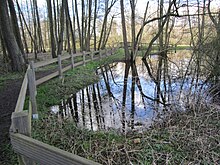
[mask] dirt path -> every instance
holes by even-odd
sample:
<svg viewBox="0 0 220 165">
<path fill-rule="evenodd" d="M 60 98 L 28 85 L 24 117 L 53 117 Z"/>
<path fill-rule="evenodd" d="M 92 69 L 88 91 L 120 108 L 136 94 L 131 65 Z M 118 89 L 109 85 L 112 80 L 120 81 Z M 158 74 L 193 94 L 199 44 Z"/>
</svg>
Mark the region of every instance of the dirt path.
<svg viewBox="0 0 220 165">
<path fill-rule="evenodd" d="M 11 123 L 11 116 L 12 112 L 14 112 L 17 100 L 20 90 L 23 79 L 19 79 L 14 80 L 9 80 L 5 82 L 5 86 L 4 87 L 0 89 L 0 165 L 9 165 L 10 160 L 8 160 L 10 155 L 7 154 L 9 148 L 11 147 L 6 147 L 10 145 L 9 131 Z M 38 72 L 36 75 L 37 78 L 40 78 L 52 72 L 54 70 L 50 71 Z"/>
<path fill-rule="evenodd" d="M 9 134 L 9 130 L 11 123 L 11 115 L 15 108 L 17 100 L 20 90 L 22 80 L 11 80 L 7 81 L 5 86 L 0 90 L 0 164 L 5 164 L 8 158 L 6 157 L 5 156 L 5 152 L 7 152 L 6 147 L 6 145 L 10 143 Z"/>
</svg>

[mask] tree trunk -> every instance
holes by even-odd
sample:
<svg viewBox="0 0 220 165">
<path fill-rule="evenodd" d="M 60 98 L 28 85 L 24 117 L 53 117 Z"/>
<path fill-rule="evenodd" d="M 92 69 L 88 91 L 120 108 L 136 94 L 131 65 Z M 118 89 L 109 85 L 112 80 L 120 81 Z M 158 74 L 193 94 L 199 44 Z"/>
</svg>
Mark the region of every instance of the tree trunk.
<svg viewBox="0 0 220 165">
<path fill-rule="evenodd" d="M 84 50 L 84 37 L 85 33 L 84 29 L 85 29 L 84 23 L 85 17 L 85 12 L 84 8 L 85 8 L 84 0 L 81 0 L 81 30 L 82 28 L 81 35 L 81 49 Z"/>
<path fill-rule="evenodd" d="M 37 25 L 36 20 L 35 5 L 33 5 L 31 0 L 30 0 L 31 12 L 32 10 L 31 14 L 32 12 L 33 25 L 34 25 L 33 29 L 34 27 L 34 38 L 33 36 L 34 42 L 34 49 L 35 59 L 37 59 L 38 48 L 37 39 Z"/>
<path fill-rule="evenodd" d="M 17 42 L 22 54 L 24 55 L 24 48 L 22 42 L 19 28 L 18 23 L 16 12 L 14 6 L 14 4 L 12 0 L 8 0 L 8 3 L 11 16 L 10 19 L 11 17 L 12 26 L 15 37 Z M 24 58 L 25 60 L 25 55 Z"/>
<path fill-rule="evenodd" d="M 135 9 L 136 5 L 135 4 L 135 0 L 130 0 L 131 12 L 131 30 L 132 38 L 132 42 L 131 47 L 132 45 L 131 59 L 132 61 L 136 60 L 134 59 L 135 55 L 135 45 L 136 47 L 135 40 L 135 27 L 136 29 L 135 24 Z"/>
<path fill-rule="evenodd" d="M 82 51 L 82 43 L 81 30 L 79 20 L 78 8 L 77 4 L 77 0 L 75 0 L 75 10 L 77 22 L 78 33 L 80 45 L 80 51 Z"/>
<path fill-rule="evenodd" d="M 34 6 L 35 9 L 37 21 L 37 28 L 38 38 L 39 38 L 38 42 L 40 49 L 41 52 L 45 52 L 44 44 L 42 34 L 40 21 L 38 9 L 37 2 L 38 1 L 34 0 L 34 4 L 35 8 Z"/>
<path fill-rule="evenodd" d="M 124 0 L 120 0 L 121 15 L 122 30 L 123 36 L 124 47 L 125 55 L 125 59 L 128 60 L 130 59 L 129 54 L 127 39 L 127 34 L 125 21 L 124 8 Z"/>
<path fill-rule="evenodd" d="M 54 30 L 55 34 L 54 32 L 55 42 L 56 40 L 55 45 L 55 47 L 57 42 L 58 44 L 58 40 L 57 33 L 58 35 L 57 30 L 57 19 L 56 6 L 55 0 L 53 0 L 53 6 L 54 20 L 54 28 L 53 26 Z"/>
<path fill-rule="evenodd" d="M 87 52 L 88 51 L 90 51 L 90 41 L 91 35 L 90 37 L 91 31 L 90 33 L 91 21 L 92 7 L 92 0 L 89 0 L 89 4 L 87 5 L 89 5 L 88 9 L 89 7 L 88 11 L 89 15 L 88 13 L 88 26 L 86 27 L 88 27 L 86 40 L 86 44 L 85 44 Z"/>
<path fill-rule="evenodd" d="M 52 58 L 56 58 L 57 57 L 56 55 L 55 48 L 56 50 L 55 45 L 55 40 L 54 35 L 53 24 L 52 11 L 51 0 L 47 0 L 48 15 L 49 20 L 50 32 L 50 38 L 51 52 Z"/>
<path fill-rule="evenodd" d="M 27 55 L 29 53 L 27 41 L 24 29 L 23 22 L 21 17 L 21 13 L 19 11 L 19 18 L 21 26 L 22 35 L 25 48 Z"/>
<path fill-rule="evenodd" d="M 61 55 L 63 48 L 63 40 L 64 26 L 64 9 L 66 0 L 62 0 L 62 4 L 60 12 L 60 26 L 59 37 L 57 47 L 58 45 L 57 55 Z"/>
<path fill-rule="evenodd" d="M 93 26 L 94 40 L 94 48 L 95 52 L 97 48 L 96 45 L 96 25 L 97 11 L 97 0 L 95 0 L 95 2 L 94 6 L 95 4 L 94 9 L 94 15 Z"/>
<path fill-rule="evenodd" d="M 25 67 L 25 64 L 23 56 L 19 47 L 16 41 L 16 39 L 13 33 L 11 26 L 7 9 L 7 1 L 3 0 L 0 0 L 0 23 L 2 34 L 3 39 L 6 46 L 7 52 L 8 50 L 9 57 L 11 61 L 12 70 L 15 71 L 23 71 Z"/>
<path fill-rule="evenodd" d="M 69 28 L 70 32 L 72 41 L 72 49 L 73 53 L 76 53 L 76 46 L 75 41 L 76 43 L 75 38 L 75 31 L 73 29 L 71 19 L 69 12 L 69 10 L 68 1 L 66 0 L 66 5 L 65 9 L 66 17 L 67 18 L 66 21 L 68 25 L 66 26 L 69 26 L 70 30 Z"/>
</svg>

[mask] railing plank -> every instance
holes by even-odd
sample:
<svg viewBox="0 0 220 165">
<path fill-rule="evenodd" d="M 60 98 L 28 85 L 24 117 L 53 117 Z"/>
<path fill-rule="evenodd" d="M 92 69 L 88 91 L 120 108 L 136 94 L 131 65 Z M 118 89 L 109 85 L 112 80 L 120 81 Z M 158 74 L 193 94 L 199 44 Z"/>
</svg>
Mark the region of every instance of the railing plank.
<svg viewBox="0 0 220 165">
<path fill-rule="evenodd" d="M 47 61 L 38 62 L 34 64 L 34 68 L 38 68 L 41 67 L 54 63 L 58 61 L 57 58 L 53 58 L 55 59 L 51 59 Z"/>
<path fill-rule="evenodd" d="M 11 142 L 13 146 L 13 149 L 18 153 L 22 155 L 24 155 L 36 162 L 41 164 L 50 165 L 59 165 L 63 164 L 68 165 L 98 165 L 100 164 L 73 154 L 63 150 L 57 148 L 39 141 L 23 135 L 21 134 L 15 133 L 11 133 Z"/>
<path fill-rule="evenodd" d="M 62 69 L 62 72 L 64 72 L 71 69 L 73 67 L 70 65 L 67 66 Z"/>
<path fill-rule="evenodd" d="M 57 71 L 53 73 L 44 77 L 37 80 L 36 81 L 36 85 L 39 85 L 55 77 L 59 75 L 59 72 Z"/>
<path fill-rule="evenodd" d="M 28 80 L 27 76 L 27 72 L 26 72 L 23 80 L 21 88 L 18 99 L 16 105 L 15 112 L 19 112 L 23 111 L 24 104 L 27 88 Z M 31 66 L 28 66 L 28 70 L 30 67 Z"/>
</svg>

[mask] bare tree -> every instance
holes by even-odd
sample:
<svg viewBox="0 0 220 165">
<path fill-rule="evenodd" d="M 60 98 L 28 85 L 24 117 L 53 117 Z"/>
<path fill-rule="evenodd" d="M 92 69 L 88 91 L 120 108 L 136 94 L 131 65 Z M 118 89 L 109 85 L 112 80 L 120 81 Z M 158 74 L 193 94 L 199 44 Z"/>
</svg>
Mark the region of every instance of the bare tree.
<svg viewBox="0 0 220 165">
<path fill-rule="evenodd" d="M 124 45 L 125 55 L 126 60 L 130 60 L 130 56 L 128 47 L 127 34 L 125 19 L 124 8 L 124 0 L 120 0 L 121 15 L 122 30 L 123 36 L 123 41 Z"/>
<path fill-rule="evenodd" d="M 23 56 L 19 47 L 16 40 L 15 36 L 11 27 L 11 23 L 9 18 L 8 11 L 7 1 L 3 0 L 1 0 L 0 3 L 1 3 L 0 8 L 0 23 L 3 41 L 4 41 L 8 54 L 11 61 L 12 70 L 15 71 L 23 71 L 24 67 L 25 69 L 25 64 Z"/>
<path fill-rule="evenodd" d="M 57 57 L 56 54 L 55 42 L 54 33 L 53 19 L 52 14 L 52 8 L 51 1 L 49 0 L 47 0 L 47 4 L 48 16 L 49 20 L 50 32 L 50 38 L 51 52 L 52 57 L 55 58 Z"/>
<path fill-rule="evenodd" d="M 67 0 L 62 0 L 62 3 L 60 11 L 60 28 L 58 41 L 57 46 L 58 47 L 57 50 L 57 55 L 60 55 L 62 53 L 63 47 L 63 41 L 64 27 L 64 10 L 66 3 L 65 5 L 66 1 Z"/>
</svg>

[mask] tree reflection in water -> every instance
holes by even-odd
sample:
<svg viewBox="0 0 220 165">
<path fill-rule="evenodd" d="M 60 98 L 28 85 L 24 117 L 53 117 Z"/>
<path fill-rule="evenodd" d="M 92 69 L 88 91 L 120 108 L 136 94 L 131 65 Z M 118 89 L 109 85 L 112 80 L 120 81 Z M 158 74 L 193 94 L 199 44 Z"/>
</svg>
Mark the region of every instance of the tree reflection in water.
<svg viewBox="0 0 220 165">
<path fill-rule="evenodd" d="M 120 131 L 125 132 L 130 129 L 146 129 L 156 117 L 165 115 L 162 113 L 166 111 L 175 96 L 175 94 L 180 88 L 180 80 L 179 82 L 169 76 L 161 78 L 161 82 L 159 83 L 154 79 L 154 72 L 150 71 L 152 66 L 147 63 L 137 58 L 136 63 L 124 62 L 113 63 L 113 64 L 102 66 L 97 70 L 97 73 L 100 77 L 100 81 L 85 88 L 73 95 L 68 100 L 63 100 L 60 106 L 54 106 L 53 109 L 60 109 L 58 115 L 63 118 L 69 118 L 75 121 L 78 126 L 93 130 L 97 130 L 120 129 Z M 172 64 L 167 69 L 174 70 L 173 72 L 176 72 Z M 160 89 L 160 94 L 156 89 Z M 157 85 L 160 84 L 160 87 Z"/>
</svg>

